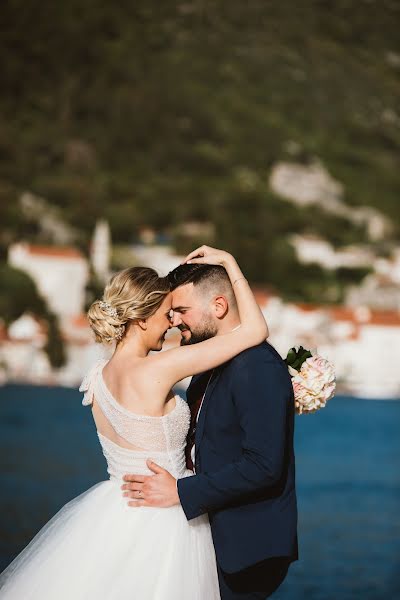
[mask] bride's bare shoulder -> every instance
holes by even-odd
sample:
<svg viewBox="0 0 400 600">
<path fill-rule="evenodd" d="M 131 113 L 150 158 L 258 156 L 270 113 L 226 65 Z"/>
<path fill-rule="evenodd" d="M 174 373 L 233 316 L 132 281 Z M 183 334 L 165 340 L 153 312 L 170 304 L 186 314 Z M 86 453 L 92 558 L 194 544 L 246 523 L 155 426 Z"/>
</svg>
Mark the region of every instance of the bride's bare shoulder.
<svg viewBox="0 0 400 600">
<path fill-rule="evenodd" d="M 172 387 L 176 382 L 174 374 L 172 375 L 174 360 L 173 356 L 168 355 L 172 350 L 167 350 L 159 352 L 154 352 L 145 357 L 135 361 L 129 369 L 128 367 L 126 373 L 131 386 L 142 392 L 146 391 L 149 394 L 161 399 L 172 399 L 169 395 Z"/>
</svg>

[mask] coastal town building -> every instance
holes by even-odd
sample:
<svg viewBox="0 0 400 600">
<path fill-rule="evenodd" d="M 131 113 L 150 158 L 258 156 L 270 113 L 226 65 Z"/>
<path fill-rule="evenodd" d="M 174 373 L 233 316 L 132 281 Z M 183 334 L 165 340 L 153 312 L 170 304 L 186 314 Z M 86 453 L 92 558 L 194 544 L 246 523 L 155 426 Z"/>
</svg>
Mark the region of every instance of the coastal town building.
<svg viewBox="0 0 400 600">
<path fill-rule="evenodd" d="M 370 398 L 400 398 L 400 373 L 397 367 L 397 358 L 400 348 L 400 313 L 396 311 L 373 311 L 365 307 L 354 309 L 346 307 L 331 307 L 283 302 L 281 298 L 256 291 L 258 300 L 268 320 L 270 331 L 269 340 L 284 358 L 291 346 L 301 345 L 314 350 L 334 363 L 340 392 Z M 40 383 L 77 386 L 85 373 L 95 360 L 112 352 L 112 348 L 106 349 L 95 343 L 84 314 L 63 321 L 62 332 L 67 354 L 67 364 L 61 369 L 53 372 L 43 350 L 45 331 L 32 317 L 25 315 L 11 325 L 7 332 L 2 328 L 0 350 L 0 369 L 3 380 L 25 381 Z M 179 336 L 172 331 L 167 340 L 166 347 L 179 344 Z M 188 385 L 188 379 L 182 385 Z"/>
<path fill-rule="evenodd" d="M 359 267 L 373 268 L 375 259 L 375 255 L 369 246 L 354 245 L 339 249 L 335 249 L 327 240 L 316 236 L 295 234 L 290 237 L 290 241 L 295 249 L 297 258 L 300 262 L 305 264 L 316 263 L 327 269 L 331 270 L 341 268 L 361 268 Z"/>
<path fill-rule="evenodd" d="M 346 393 L 369 398 L 400 398 L 400 374 L 397 366 L 400 349 L 400 311 L 388 311 L 372 310 L 365 306 L 352 307 L 310 305 L 287 303 L 276 297 L 271 297 L 262 307 L 270 327 L 270 341 L 284 358 L 290 347 L 298 345 L 317 350 L 319 354 L 333 362 L 335 366 L 339 389 Z"/>
<path fill-rule="evenodd" d="M 27 272 L 35 282 L 40 294 L 44 297 L 50 310 L 60 317 L 78 315 L 83 312 L 85 299 L 85 288 L 89 275 L 88 261 L 79 250 L 73 247 L 64 247 L 42 246 L 21 242 L 10 245 L 8 252 L 8 263 L 13 267 Z"/>
<path fill-rule="evenodd" d="M 268 321 L 270 332 L 269 340 L 284 358 L 291 346 L 301 345 L 310 349 L 317 349 L 318 353 L 334 362 L 340 391 L 344 393 L 371 398 L 400 398 L 400 371 L 397 364 L 400 351 L 400 304 L 387 311 L 364 302 L 355 302 L 346 306 L 331 306 L 288 302 L 264 289 L 255 289 L 256 298 Z M 3 324 L 0 328 L 0 382 L 11 381 L 77 386 L 95 360 L 112 352 L 112 348 L 105 349 L 95 342 L 83 311 L 88 264 L 79 252 L 72 249 L 52 249 L 25 245 L 10 247 L 10 263 L 29 272 L 58 315 L 67 358 L 65 366 L 57 370 L 51 369 L 44 348 L 47 337 L 46 327 L 32 315 L 25 314 L 7 328 Z M 139 263 L 156 268 L 164 276 L 182 260 L 165 247 L 136 246 L 134 251 Z M 179 345 L 179 334 L 171 330 L 165 346 Z M 393 288 L 399 292 L 399 287 L 391 279 Z M 181 385 L 187 386 L 189 379 Z"/>
<path fill-rule="evenodd" d="M 48 382 L 51 378 L 51 367 L 47 356 L 43 348 L 47 340 L 47 333 L 45 324 L 32 315 L 28 314 L 24 314 L 7 328 L 3 325 L 0 329 L 0 382 L 4 383 L 8 380 L 14 381 L 41 382 Z"/>
</svg>

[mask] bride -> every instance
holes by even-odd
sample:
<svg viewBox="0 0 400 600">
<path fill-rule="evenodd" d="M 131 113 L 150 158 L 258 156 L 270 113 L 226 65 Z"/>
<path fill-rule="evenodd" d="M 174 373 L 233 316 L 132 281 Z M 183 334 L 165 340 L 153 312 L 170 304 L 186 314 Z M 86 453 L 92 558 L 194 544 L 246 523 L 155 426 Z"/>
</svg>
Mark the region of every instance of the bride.
<svg viewBox="0 0 400 600">
<path fill-rule="evenodd" d="M 172 386 L 187 376 L 207 371 L 229 360 L 242 351 L 265 340 L 268 334 L 267 325 L 248 284 L 234 258 L 226 252 L 202 247 L 190 254 L 191 261 L 224 266 L 235 293 L 241 325 L 238 329 L 191 346 L 183 346 L 155 354 L 149 352 L 161 350 L 165 335 L 172 325 L 172 300 L 167 279 L 159 277 L 153 269 L 140 267 L 126 269 L 116 274 L 105 288 L 103 300 L 93 302 L 87 317 L 99 343 L 117 342 L 112 359 L 98 362 L 86 376 L 80 389 L 84 394 L 83 404 L 91 407 L 100 443 L 107 462 L 110 479 L 99 483 L 63 507 L 0 576 L 0 598 L 10 600 L 120 600 L 128 598 L 163 600 L 216 600 L 220 598 L 215 557 L 208 520 L 206 514 L 188 522 L 180 505 L 167 508 L 129 507 L 121 492 L 122 476 L 128 472 L 151 474 L 145 461 L 150 458 L 179 478 L 192 475 L 185 467 L 185 445 L 191 413 L 186 402 L 172 393 Z"/>
</svg>

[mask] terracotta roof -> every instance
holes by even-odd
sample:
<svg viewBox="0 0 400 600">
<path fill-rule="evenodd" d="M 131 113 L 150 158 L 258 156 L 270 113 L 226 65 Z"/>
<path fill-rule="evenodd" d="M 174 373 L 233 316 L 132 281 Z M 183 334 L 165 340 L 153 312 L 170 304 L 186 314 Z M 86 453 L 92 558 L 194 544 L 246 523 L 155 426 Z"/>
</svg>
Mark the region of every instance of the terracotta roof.
<svg viewBox="0 0 400 600">
<path fill-rule="evenodd" d="M 348 339 L 354 341 L 359 339 L 360 337 L 360 327 L 354 327 L 353 330 L 348 337 Z"/>
<path fill-rule="evenodd" d="M 76 327 L 81 328 L 85 328 L 85 329 L 89 327 L 89 325 L 87 317 L 85 314 L 80 314 L 71 318 L 71 324 Z"/>
<path fill-rule="evenodd" d="M 27 244 L 27 250 L 30 254 L 35 255 L 56 257 L 61 258 L 72 258 L 81 259 L 85 257 L 83 255 L 78 249 L 71 247 L 43 246 Z"/>
<path fill-rule="evenodd" d="M 94 340 L 90 340 L 86 338 L 80 338 L 72 335 L 66 334 L 62 334 L 62 339 L 65 343 L 72 344 L 75 346 L 82 346 L 82 347 L 91 345 L 92 344 Z"/>
<path fill-rule="evenodd" d="M 330 316 L 336 321 L 347 321 L 361 325 L 370 325 L 393 326 L 400 327 L 400 311 L 386 311 L 370 310 L 365 319 L 361 319 L 357 314 L 357 311 L 353 309 L 345 307 L 338 306 L 336 307 L 330 307 L 328 311 Z"/>
<path fill-rule="evenodd" d="M 309 312 L 320 311 L 324 309 L 324 305 L 318 305 L 307 303 L 295 303 L 296 308 L 304 312 Z"/>
<path fill-rule="evenodd" d="M 353 309 L 347 307 L 341 306 L 332 306 L 327 309 L 330 316 L 336 321 L 348 321 L 356 323 L 359 323 L 359 319 L 356 318 L 355 314 Z"/>
<path fill-rule="evenodd" d="M 254 296 L 258 304 L 262 307 L 266 305 L 271 297 L 271 294 L 268 293 L 263 290 L 258 289 L 253 289 Z"/>
<path fill-rule="evenodd" d="M 371 315 L 369 319 L 366 324 L 373 325 L 391 326 L 395 326 L 400 327 L 400 312 L 396 311 L 371 311 Z"/>
<path fill-rule="evenodd" d="M 0 342 L 6 341 L 8 338 L 8 334 L 6 326 L 2 323 L 0 323 Z"/>
<path fill-rule="evenodd" d="M 364 318 L 361 318 L 356 309 L 351 308 L 344 306 L 332 306 L 316 305 L 301 303 L 296 303 L 295 306 L 299 309 L 305 312 L 320 311 L 324 311 L 335 321 L 350 322 L 354 324 L 361 325 L 400 326 L 400 311 L 387 311 L 369 310 Z"/>
</svg>

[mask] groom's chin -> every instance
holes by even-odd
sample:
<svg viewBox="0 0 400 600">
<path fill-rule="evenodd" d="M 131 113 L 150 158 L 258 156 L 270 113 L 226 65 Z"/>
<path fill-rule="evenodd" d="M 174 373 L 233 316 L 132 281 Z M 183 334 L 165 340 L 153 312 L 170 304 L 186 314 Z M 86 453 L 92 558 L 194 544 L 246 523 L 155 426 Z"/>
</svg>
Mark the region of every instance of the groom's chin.
<svg viewBox="0 0 400 600">
<path fill-rule="evenodd" d="M 180 345 L 182 346 L 189 345 L 191 342 L 192 335 L 190 331 L 187 329 L 183 331 L 181 331 L 181 338 Z"/>
</svg>

